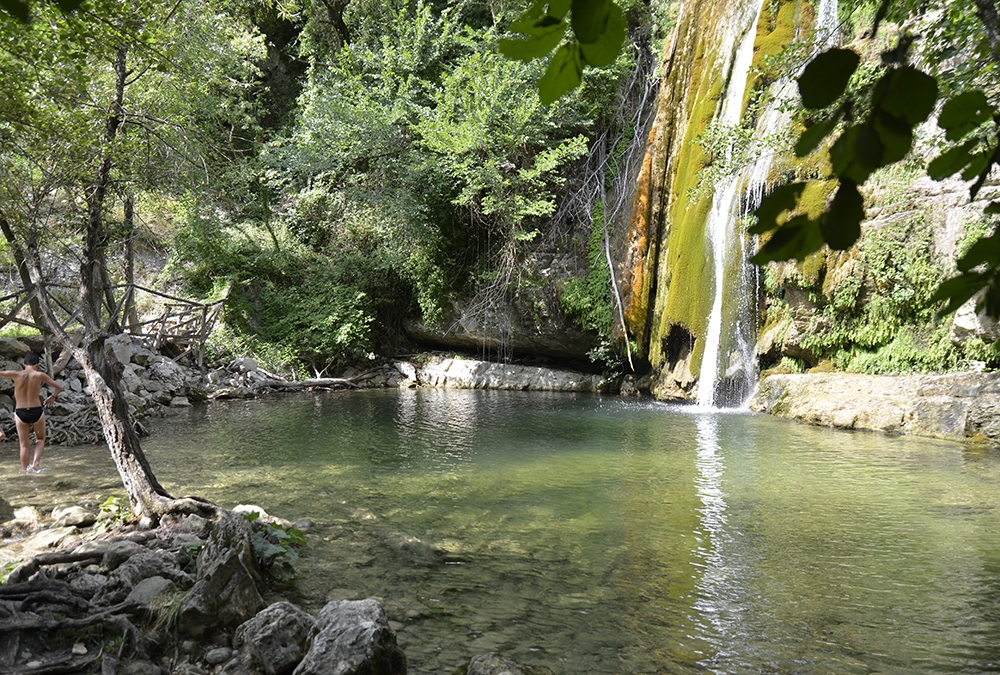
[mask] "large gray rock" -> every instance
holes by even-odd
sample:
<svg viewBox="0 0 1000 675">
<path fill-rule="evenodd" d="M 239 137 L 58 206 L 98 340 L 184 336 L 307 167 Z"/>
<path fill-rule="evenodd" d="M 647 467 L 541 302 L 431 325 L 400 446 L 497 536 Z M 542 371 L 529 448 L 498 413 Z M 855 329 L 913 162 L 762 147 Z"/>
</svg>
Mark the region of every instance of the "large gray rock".
<svg viewBox="0 0 1000 675">
<path fill-rule="evenodd" d="M 419 383 L 435 387 L 454 388 L 586 392 L 600 392 L 605 386 L 603 379 L 598 375 L 537 367 L 522 366 L 473 360 L 433 357 L 419 370 L 415 371 L 415 376 Z"/>
<path fill-rule="evenodd" d="M 315 624 L 315 619 L 305 611 L 288 602 L 277 602 L 260 611 L 256 616 L 241 625 L 235 633 L 233 646 L 237 649 L 246 648 L 269 675 L 283 675 L 292 671 L 305 655 L 310 634 Z"/>
<path fill-rule="evenodd" d="M 773 375 L 762 380 L 750 404 L 751 409 L 819 425 L 958 440 L 974 439 L 1000 442 L 1000 373 L 961 373 L 944 375 L 884 376 L 844 373 Z"/>
<path fill-rule="evenodd" d="M 209 628 L 223 627 L 240 624 L 254 616 L 265 604 L 259 592 L 260 576 L 252 550 L 250 525 L 242 516 L 230 515 L 215 526 L 197 560 L 197 581 L 181 608 L 179 625 L 183 633 L 196 637 L 201 635 Z"/>
<path fill-rule="evenodd" d="M 30 351 L 30 347 L 22 341 L 15 338 L 0 338 L 0 356 L 8 360 L 20 361 Z"/>
<path fill-rule="evenodd" d="M 395 635 L 389 626 L 384 611 L 378 602 L 373 599 L 356 601 L 341 601 L 328 603 L 320 612 L 310 638 L 309 651 L 294 671 L 294 675 L 406 675 L 406 658 L 397 645 Z"/>
</svg>

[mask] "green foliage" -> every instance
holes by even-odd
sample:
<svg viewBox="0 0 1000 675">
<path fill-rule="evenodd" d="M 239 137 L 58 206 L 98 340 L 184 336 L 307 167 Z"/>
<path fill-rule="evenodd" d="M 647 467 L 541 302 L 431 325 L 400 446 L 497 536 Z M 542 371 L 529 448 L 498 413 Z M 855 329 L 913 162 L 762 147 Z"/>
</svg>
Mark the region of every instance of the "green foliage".
<svg viewBox="0 0 1000 675">
<path fill-rule="evenodd" d="M 292 563 L 298 560 L 298 549 L 308 546 L 304 535 L 299 529 L 284 527 L 275 523 L 262 523 L 258 521 L 259 513 L 253 512 L 243 516 L 252 523 L 253 531 L 251 538 L 252 546 L 259 565 L 274 583 L 285 583 L 295 579 L 295 572 Z"/>
<path fill-rule="evenodd" d="M 0 566 L 0 585 L 5 585 L 7 582 L 10 575 L 20 564 L 20 562 L 8 562 Z"/>
<path fill-rule="evenodd" d="M 261 357 L 265 364 L 285 368 L 303 365 L 316 375 L 332 367 L 371 360 L 376 338 L 371 331 L 380 310 L 369 291 L 381 296 L 389 295 L 389 276 L 373 272 L 362 251 L 341 246 L 336 257 L 325 256 L 297 242 L 287 230 L 248 226 L 235 230 L 209 218 L 199 218 L 193 206 L 186 225 L 175 235 L 174 248 L 177 259 L 197 261 L 197 265 L 179 266 L 192 288 L 209 295 L 223 279 L 231 288 L 227 301 L 225 319 L 227 330 L 221 333 L 213 348 L 222 349 L 226 346 Z"/>
<path fill-rule="evenodd" d="M 1000 365 L 1000 351 L 975 339 L 958 346 L 950 340 L 950 322 L 938 320 L 930 300 L 947 270 L 934 259 L 932 229 L 925 218 L 918 216 L 896 220 L 868 232 L 861 238 L 851 272 L 824 294 L 815 289 L 810 297 L 821 307 L 812 327 L 800 340 L 800 344 L 821 359 L 830 359 L 837 369 L 878 374 L 896 374 L 910 372 L 940 372 L 969 367 L 969 361 L 983 362 L 989 367 Z"/>
<path fill-rule="evenodd" d="M 132 511 L 131 506 L 127 498 L 110 496 L 100 505 L 100 510 L 97 521 L 94 527 L 95 531 L 100 532 L 107 532 L 121 527 L 134 521 L 135 517 Z"/>
</svg>

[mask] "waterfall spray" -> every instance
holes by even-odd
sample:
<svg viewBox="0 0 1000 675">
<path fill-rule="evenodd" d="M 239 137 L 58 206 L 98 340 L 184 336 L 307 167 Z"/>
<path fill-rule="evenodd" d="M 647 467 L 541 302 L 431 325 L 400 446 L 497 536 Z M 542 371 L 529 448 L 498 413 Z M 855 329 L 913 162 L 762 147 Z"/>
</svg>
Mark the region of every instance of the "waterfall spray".
<svg viewBox="0 0 1000 675">
<path fill-rule="evenodd" d="M 755 144 L 750 153 L 757 158 L 735 176 L 722 179 L 716 185 L 707 231 L 712 252 L 715 292 L 705 340 L 705 347 L 699 379 L 698 404 L 703 407 L 743 404 L 753 388 L 756 376 L 754 296 L 756 270 L 746 260 L 741 221 L 760 204 L 775 156 L 771 138 L 789 123 L 784 104 L 796 95 L 797 87 L 791 75 L 773 84 L 772 101 L 761 113 L 755 132 Z M 724 105 L 722 122 L 731 125 L 739 124 L 752 54 L 754 28 L 761 12 L 759 7 L 753 23 L 739 47 Z M 814 53 L 836 44 L 838 39 L 837 0 L 821 0 L 817 9 Z M 738 303 L 734 325 L 724 327 L 724 302 L 728 292 L 731 302 Z M 728 329 L 731 348 L 723 352 L 723 328 Z M 727 265 L 737 266 L 730 276 L 728 289 L 726 277 Z M 720 365 L 727 367 L 719 378 Z"/>
<path fill-rule="evenodd" d="M 710 408 L 717 403 L 716 392 L 722 348 L 723 308 L 727 287 L 725 282 L 727 261 L 734 259 L 731 249 L 740 249 L 739 259 L 743 259 L 742 246 L 737 217 L 740 182 L 740 176 L 724 177 L 716 184 L 712 208 L 708 218 L 707 231 L 712 258 L 714 278 L 714 296 L 705 339 L 705 346 L 699 378 L 698 405 Z M 730 126 L 738 126 L 743 110 L 743 104 L 747 80 L 753 60 L 753 47 L 761 6 L 759 4 L 738 46 L 723 104 L 721 122 Z M 744 364 L 735 364 L 746 371 L 751 365 L 744 357 Z"/>
</svg>

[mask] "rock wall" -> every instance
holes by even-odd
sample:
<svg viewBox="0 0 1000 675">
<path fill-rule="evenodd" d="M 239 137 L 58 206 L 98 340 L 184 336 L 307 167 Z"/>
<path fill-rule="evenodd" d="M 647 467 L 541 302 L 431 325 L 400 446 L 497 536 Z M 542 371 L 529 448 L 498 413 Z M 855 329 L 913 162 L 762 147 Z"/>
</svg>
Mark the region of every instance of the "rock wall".
<svg viewBox="0 0 1000 675">
<path fill-rule="evenodd" d="M 1000 373 L 961 373 L 941 375 L 883 376 L 845 373 L 771 375 L 763 379 L 750 403 L 752 410 L 824 426 L 920 436 L 962 441 L 1000 442 Z"/>
</svg>

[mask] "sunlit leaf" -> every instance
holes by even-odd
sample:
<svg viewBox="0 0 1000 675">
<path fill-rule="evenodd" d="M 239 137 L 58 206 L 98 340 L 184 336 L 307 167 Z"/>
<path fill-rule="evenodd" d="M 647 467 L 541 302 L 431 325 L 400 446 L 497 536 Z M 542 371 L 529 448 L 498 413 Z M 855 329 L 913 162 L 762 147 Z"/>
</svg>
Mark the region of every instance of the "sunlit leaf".
<svg viewBox="0 0 1000 675">
<path fill-rule="evenodd" d="M 989 104 L 985 94 L 979 89 L 962 93 L 945 102 L 938 120 L 938 124 L 941 128 L 946 130 L 946 139 L 951 140 L 957 140 L 992 117 L 995 111 Z"/>
<path fill-rule="evenodd" d="M 612 64 L 617 58 L 627 35 L 627 24 L 621 9 L 616 4 L 611 4 L 609 15 L 605 30 L 597 40 L 589 43 L 581 42 L 581 52 L 587 64 L 594 67 L 601 67 Z"/>
<path fill-rule="evenodd" d="M 845 250 L 851 247 L 857 241 L 861 234 L 860 224 L 865 219 L 864 201 L 853 181 L 841 181 L 840 186 L 821 225 L 824 240 L 833 250 Z"/>
<path fill-rule="evenodd" d="M 824 108 L 836 101 L 844 92 L 851 76 L 859 65 L 860 57 L 854 51 L 843 49 L 831 49 L 816 56 L 806 67 L 798 80 L 799 89 L 804 107 L 811 109 Z"/>
<path fill-rule="evenodd" d="M 894 69 L 886 74 L 887 82 L 880 106 L 889 114 L 906 120 L 912 127 L 927 119 L 934 108 L 938 95 L 938 87 L 936 79 L 908 65 Z"/>
<path fill-rule="evenodd" d="M 754 213 L 757 219 L 757 223 L 747 229 L 751 234 L 762 234 L 779 227 L 778 218 L 783 213 L 794 209 L 806 185 L 803 181 L 780 186 L 764 197 Z"/>
<path fill-rule="evenodd" d="M 577 43 L 565 44 L 558 49 L 552 58 L 547 69 L 538 82 L 539 98 L 543 104 L 550 104 L 559 99 L 561 96 L 579 86 L 582 80 L 583 60 Z"/>
<path fill-rule="evenodd" d="M 557 0 L 550 2 L 543 0 L 536 0 L 522 15 L 509 26 L 508 31 L 530 35 L 535 35 L 563 19 L 570 8 L 570 0 Z"/>
</svg>

